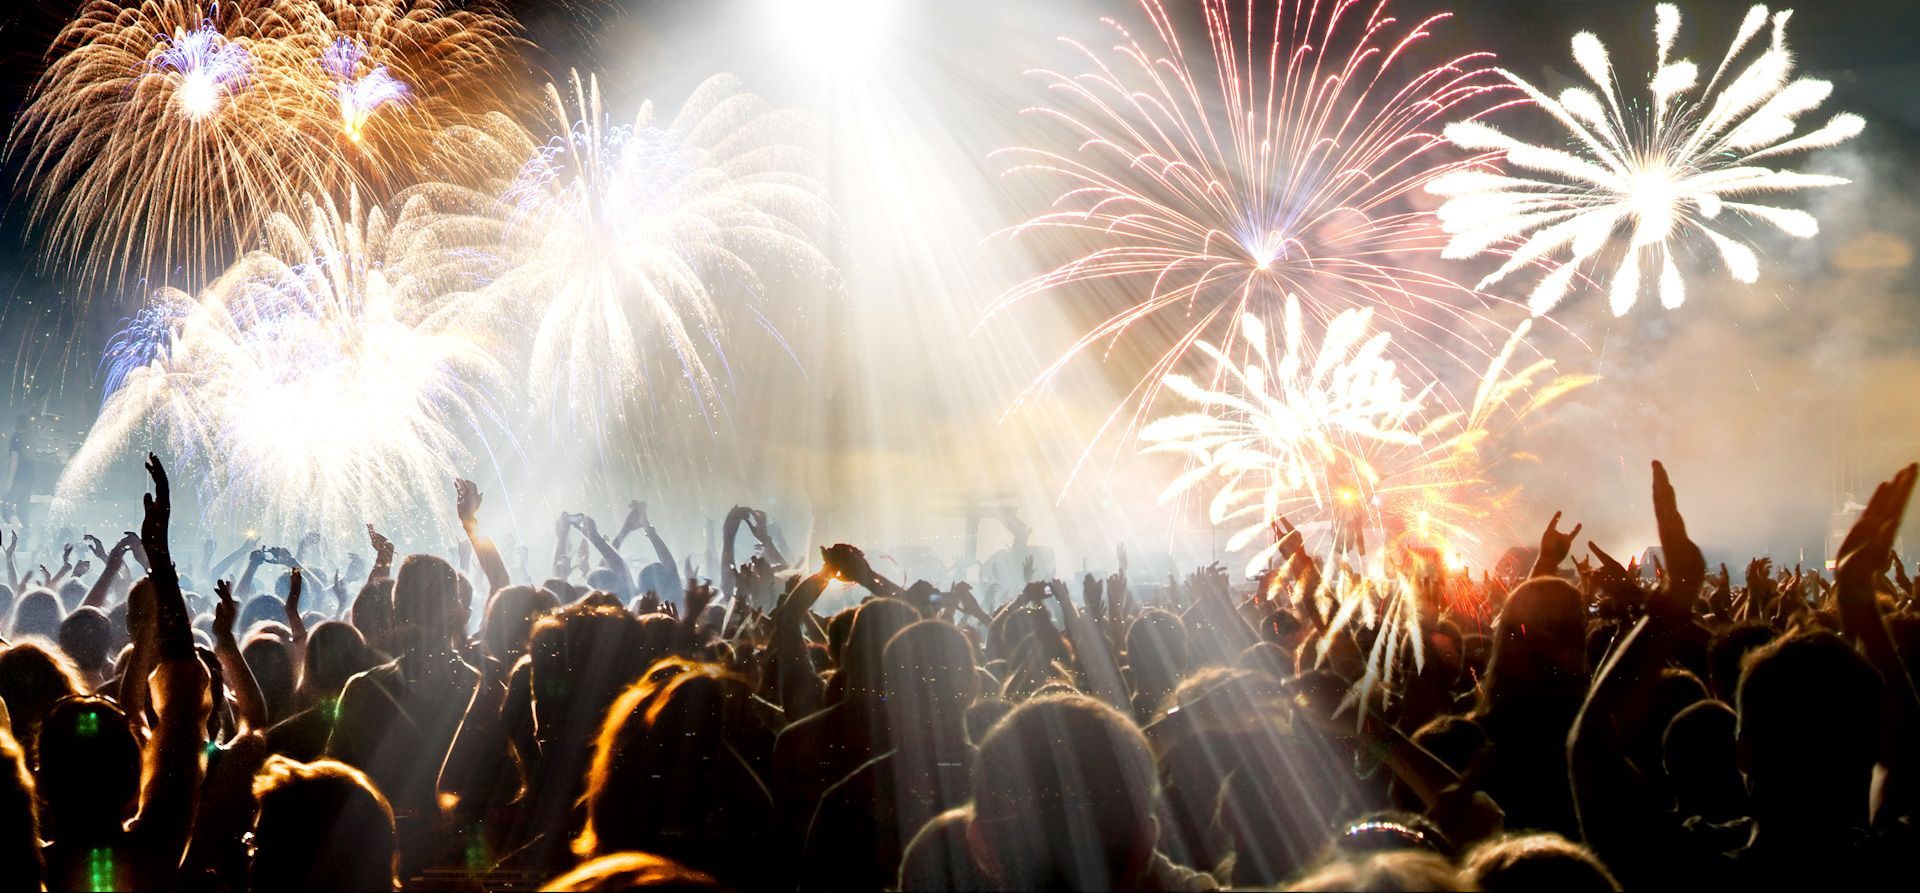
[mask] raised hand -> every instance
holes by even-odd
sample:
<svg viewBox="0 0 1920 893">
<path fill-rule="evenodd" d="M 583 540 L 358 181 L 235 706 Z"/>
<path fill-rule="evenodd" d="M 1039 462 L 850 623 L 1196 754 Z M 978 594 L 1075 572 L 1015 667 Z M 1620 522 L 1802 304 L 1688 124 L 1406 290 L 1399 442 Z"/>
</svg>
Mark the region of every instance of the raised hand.
<svg viewBox="0 0 1920 893">
<path fill-rule="evenodd" d="M 87 559 L 83 558 L 74 565 L 71 572 L 71 577 L 77 579 L 86 575 L 91 569 L 91 562 Z"/>
<path fill-rule="evenodd" d="M 1688 536 L 1684 521 L 1677 507 L 1676 495 L 1664 466 L 1656 460 L 1653 464 L 1653 504 L 1662 550 L 1667 557 L 1667 583 L 1658 598 L 1650 600 L 1648 608 L 1683 618 L 1690 613 L 1706 575 L 1706 563 L 1700 549 Z"/>
<path fill-rule="evenodd" d="M 231 640 L 234 635 L 234 626 L 238 611 L 238 604 L 233 592 L 233 584 L 227 580 L 218 580 L 215 584 L 215 591 L 218 601 L 215 607 L 213 619 L 213 634 L 217 642 Z"/>
<path fill-rule="evenodd" d="M 477 513 L 482 501 L 482 495 L 472 481 L 456 477 L 454 481 L 457 515 L 463 525 L 473 525 L 476 521 Z"/>
<path fill-rule="evenodd" d="M 298 563 L 293 554 L 284 547 L 275 546 L 267 550 L 270 562 L 289 568 L 298 568 Z"/>
<path fill-rule="evenodd" d="M 1920 466 L 1909 465 L 1896 474 L 1894 478 L 1879 485 L 1840 547 L 1835 568 L 1835 592 L 1844 609 L 1850 604 L 1873 599 L 1873 579 L 1885 572 L 1893 558 L 1892 548 L 1906 507 L 1911 497 Z"/>
<path fill-rule="evenodd" d="M 1084 607 L 1089 615 L 1098 618 L 1103 616 L 1104 598 L 1103 585 L 1101 580 L 1091 573 L 1086 573 L 1083 578 L 1082 585 Z"/>
<path fill-rule="evenodd" d="M 1554 575 L 1571 551 L 1583 525 L 1578 523 L 1569 531 L 1563 533 L 1558 530 L 1558 524 L 1562 516 L 1561 512 L 1556 511 L 1541 535 L 1539 546 L 1539 555 L 1532 570 L 1532 576 Z"/>
<path fill-rule="evenodd" d="M 92 534 L 85 534 L 83 538 L 92 553 L 99 560 L 104 563 L 108 560 L 108 553 L 102 541 L 96 536 Z"/>
<path fill-rule="evenodd" d="M 302 569 L 297 565 L 293 565 L 289 573 L 289 592 L 284 608 L 289 615 L 298 616 L 300 611 L 300 600 L 302 595 L 304 575 Z"/>
</svg>

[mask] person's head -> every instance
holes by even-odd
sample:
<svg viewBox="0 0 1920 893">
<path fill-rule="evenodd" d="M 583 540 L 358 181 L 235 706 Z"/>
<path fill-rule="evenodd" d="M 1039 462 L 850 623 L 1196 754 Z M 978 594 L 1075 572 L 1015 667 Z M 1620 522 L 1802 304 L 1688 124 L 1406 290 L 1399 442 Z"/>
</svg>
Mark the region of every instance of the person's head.
<svg viewBox="0 0 1920 893">
<path fill-rule="evenodd" d="M 493 593 L 485 606 L 481 639 L 488 655 L 510 666 L 526 650 L 534 622 L 540 617 L 559 608 L 559 601 L 546 591 L 525 585 L 512 585 L 500 589 Z"/>
<path fill-rule="evenodd" d="M 1558 702 L 1577 707 L 1586 685 L 1585 620 L 1580 590 L 1558 577 L 1535 577 L 1522 584 L 1511 592 L 1497 619 L 1490 657 L 1482 689 L 1483 709 L 1492 711 Z"/>
<path fill-rule="evenodd" d="M 563 893 L 598 893 L 604 891 L 646 890 L 668 893 L 723 893 L 728 889 L 710 876 L 665 858 L 643 852 L 622 852 L 590 860 L 561 876 L 546 883 L 541 890 Z"/>
<path fill-rule="evenodd" d="M 531 675 L 535 724 L 542 741 L 583 740 L 597 728 L 605 708 L 662 656 L 671 641 L 650 642 L 643 622 L 620 608 L 575 604 L 537 620 L 530 638 Z"/>
<path fill-rule="evenodd" d="M 1696 703 L 1679 712 L 1668 724 L 1662 737 L 1662 764 L 1667 780 L 1675 795 L 1682 816 L 1702 816 L 1711 821 L 1727 821 L 1740 815 L 1745 803 L 1745 792 L 1738 768 L 1736 753 L 1736 715 L 1731 707 L 1716 699 Z"/>
<path fill-rule="evenodd" d="M 1171 691 L 1185 673 L 1189 659 L 1189 646 L 1187 633 L 1181 618 L 1166 609 L 1152 608 L 1139 615 L 1128 628 L 1126 639 L 1128 665 L 1136 688 L 1158 691 Z"/>
<path fill-rule="evenodd" d="M 1427 851 L 1407 849 L 1388 852 L 1377 852 L 1358 857 L 1337 857 L 1306 876 L 1284 886 L 1285 891 L 1354 891 L 1358 893 L 1387 893 L 1392 890 L 1407 893 L 1437 893 L 1475 889 L 1462 879 L 1451 863 L 1443 857 Z"/>
<path fill-rule="evenodd" d="M 86 690 L 85 682 L 67 657 L 58 650 L 38 641 L 25 641 L 0 650 L 0 700 L 5 702 L 16 738 L 28 750 L 30 762 L 34 757 L 40 722 L 56 701 L 79 694 Z"/>
<path fill-rule="evenodd" d="M 1571 893 L 1609 893 L 1622 889 L 1609 871 L 1589 849 L 1553 833 L 1536 833 L 1504 836 L 1486 841 L 1474 847 L 1462 860 L 1462 878 L 1471 888 L 1492 893 L 1517 893 L 1521 891 L 1550 890 Z"/>
<path fill-rule="evenodd" d="M 36 782 L 43 815 L 56 840 L 117 827 L 134 813 L 140 786 L 141 750 L 125 715 L 110 699 L 83 695 L 62 699 L 48 711 L 38 733 Z"/>
<path fill-rule="evenodd" d="M 71 611 L 79 607 L 85 599 L 89 591 L 89 587 L 85 584 L 73 579 L 69 579 L 61 583 L 58 592 L 58 598 L 64 610 Z"/>
<path fill-rule="evenodd" d="M 291 712 L 295 683 L 295 672 L 290 648 L 278 638 L 262 631 L 247 636 L 241 649 L 242 657 L 252 674 L 266 704 L 270 721 L 277 721 Z"/>
<path fill-rule="evenodd" d="M 26 592 L 15 603 L 10 624 L 10 634 L 13 639 L 36 637 L 52 640 L 57 637 L 64 613 L 56 594 L 44 588 L 36 588 Z"/>
<path fill-rule="evenodd" d="M 384 577 L 367 584 L 355 599 L 349 611 L 350 622 L 360 633 L 368 646 L 380 652 L 391 653 L 393 649 L 393 598 L 394 582 L 389 578 Z"/>
<path fill-rule="evenodd" d="M 1764 646 L 1773 640 L 1775 634 L 1766 624 L 1755 621 L 1735 625 L 1724 630 L 1714 637 L 1708 649 L 1709 677 L 1707 681 L 1714 697 L 1730 704 L 1735 696 L 1745 658 L 1751 652 Z"/>
<path fill-rule="evenodd" d="M 905 627 L 888 642 L 883 654 L 883 675 L 886 704 L 893 724 L 900 729 L 922 729 L 944 734 L 964 726 L 966 711 L 980 692 L 971 643 L 951 624 L 937 620 L 923 620 Z"/>
<path fill-rule="evenodd" d="M 377 658 L 368 648 L 359 631 L 348 622 L 326 621 L 316 625 L 310 630 L 303 660 L 304 665 L 300 683 L 303 696 L 308 703 L 337 698 L 351 676 L 377 665 Z"/>
<path fill-rule="evenodd" d="M 58 640 L 61 650 L 82 670 L 89 673 L 99 673 L 105 668 L 113 638 L 111 624 L 106 614 L 96 607 L 84 606 L 69 614 L 61 623 Z"/>
<path fill-rule="evenodd" d="M 595 741 L 583 799 L 587 819 L 573 849 L 582 857 L 637 850 L 667 856 L 727 880 L 756 876 L 765 866 L 719 855 L 734 853 L 738 835 L 765 822 L 771 814 L 764 790 L 742 755 L 770 748 L 769 737 L 754 715 L 752 691 L 745 681 L 715 665 L 667 659 L 626 690 L 607 711 Z"/>
<path fill-rule="evenodd" d="M 904 601 L 888 598 L 877 598 L 860 606 L 852 622 L 835 681 L 837 687 L 847 698 L 878 699 L 882 693 L 882 653 L 892 637 L 909 625 L 919 620 L 919 613 Z"/>
<path fill-rule="evenodd" d="M 276 596 L 258 593 L 245 601 L 238 612 L 234 626 L 235 636 L 245 639 L 257 626 L 284 621 L 285 615 L 284 601 Z"/>
<path fill-rule="evenodd" d="M 1416 731 L 1412 738 L 1414 742 L 1437 757 L 1457 772 L 1464 774 L 1487 742 L 1484 729 L 1467 717 L 1456 715 L 1443 715 L 1429 721 Z"/>
<path fill-rule="evenodd" d="M 1757 650 L 1748 657 L 1737 691 L 1736 755 L 1759 817 L 1791 815 L 1801 820 L 1864 822 L 1870 781 L 1879 746 L 1882 682 L 1877 672 L 1844 640 L 1829 632 L 1791 634 Z"/>
<path fill-rule="evenodd" d="M 403 653 L 433 654 L 452 648 L 455 634 L 454 618 L 459 608 L 459 575 L 445 559 L 430 554 L 412 554 L 403 559 L 395 578 L 392 599 L 395 646 Z"/>
<path fill-rule="evenodd" d="M 278 755 L 269 757 L 252 782 L 258 810 L 253 832 L 254 849 L 249 886 L 254 890 L 395 890 L 398 852 L 393 814 L 387 800 L 362 771 L 329 759 L 304 764 Z"/>
<path fill-rule="evenodd" d="M 23 751 L 4 723 L 0 723 L 0 863 L 9 867 L 0 878 L 0 891 L 40 891 L 43 871 L 34 782 Z"/>
<path fill-rule="evenodd" d="M 1145 880 L 1158 838 L 1158 776 L 1146 739 L 1128 718 L 1096 700 L 1080 696 L 1037 697 L 1016 708 L 990 730 L 980 745 L 972 771 L 974 817 L 968 828 L 969 846 L 983 867 L 1008 889 L 1137 889 Z"/>
</svg>

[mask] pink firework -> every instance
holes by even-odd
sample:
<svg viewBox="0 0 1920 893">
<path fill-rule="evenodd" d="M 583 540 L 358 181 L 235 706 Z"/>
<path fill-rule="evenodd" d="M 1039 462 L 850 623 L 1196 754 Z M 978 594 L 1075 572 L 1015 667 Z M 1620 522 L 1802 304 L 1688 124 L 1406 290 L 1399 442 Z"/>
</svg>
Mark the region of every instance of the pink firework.
<svg viewBox="0 0 1920 893">
<path fill-rule="evenodd" d="M 1190 55 L 1175 14 L 1160 0 L 1139 0 L 1151 30 L 1144 38 L 1107 18 L 1120 40 L 1108 53 L 1065 39 L 1090 65 L 1084 73 L 1037 70 L 1057 102 L 1025 111 L 1043 124 L 1047 143 L 1004 150 L 1019 175 L 1043 181 L 1054 198 L 1048 210 L 1010 230 L 1068 258 L 1000 297 L 987 317 L 1034 296 L 1059 292 L 1106 315 L 1051 364 L 1028 391 L 1041 388 L 1079 354 L 1105 341 L 1107 351 L 1137 324 L 1151 321 L 1155 346 L 1171 341 L 1105 423 L 1108 428 L 1131 405 L 1137 427 L 1163 380 L 1200 340 L 1231 344 L 1239 319 L 1269 316 L 1294 294 L 1310 316 L 1323 322 L 1352 307 L 1373 308 L 1381 318 L 1456 360 L 1453 333 L 1487 320 L 1491 299 L 1434 272 L 1447 240 L 1432 213 L 1408 201 L 1432 181 L 1473 161 L 1445 148 L 1444 126 L 1489 111 L 1509 95 L 1486 53 L 1469 53 L 1423 68 L 1430 30 L 1451 14 L 1402 21 L 1388 14 L 1388 0 L 1201 0 L 1206 55 Z"/>
</svg>

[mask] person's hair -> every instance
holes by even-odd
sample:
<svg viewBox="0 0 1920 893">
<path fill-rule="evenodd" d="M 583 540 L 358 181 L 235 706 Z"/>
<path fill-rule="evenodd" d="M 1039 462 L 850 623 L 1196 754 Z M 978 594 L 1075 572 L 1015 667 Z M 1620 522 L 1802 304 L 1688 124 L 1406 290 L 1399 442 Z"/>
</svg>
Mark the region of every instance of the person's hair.
<svg viewBox="0 0 1920 893">
<path fill-rule="evenodd" d="M 49 709 L 38 731 L 37 785 L 43 814 L 52 819 L 56 835 L 73 823 L 117 825 L 133 814 L 140 788 L 141 750 L 126 716 L 111 700 L 99 696 L 81 695 L 62 699 Z"/>
<path fill-rule="evenodd" d="M 1189 662 L 1189 641 L 1183 622 L 1178 616 L 1162 608 L 1151 608 L 1141 614 L 1129 625 L 1126 635 L 1128 665 L 1136 686 L 1147 685 L 1168 690 L 1177 685 Z"/>
<path fill-rule="evenodd" d="M 1359 893 L 1387 893 L 1392 890 L 1418 893 L 1471 890 L 1450 862 L 1438 855 L 1420 849 L 1373 853 L 1361 858 L 1336 858 L 1283 888 L 1292 891 L 1355 891 Z"/>
<path fill-rule="evenodd" d="M 1883 684 L 1878 674 L 1847 642 L 1831 632 L 1796 632 L 1748 654 L 1736 695 L 1737 741 L 1751 781 L 1755 768 L 1772 769 L 1772 783 L 1827 784 L 1838 774 L 1871 771 L 1880 742 L 1880 707 Z"/>
<path fill-rule="evenodd" d="M 392 597 L 395 645 L 399 653 L 412 652 L 433 653 L 451 648 L 454 638 L 454 612 L 459 608 L 458 583 L 459 575 L 445 559 L 429 554 L 412 554 L 402 561 L 395 576 Z"/>
<path fill-rule="evenodd" d="M 1487 736 L 1484 729 L 1467 717 L 1451 714 L 1447 714 L 1432 719 L 1418 729 L 1411 737 L 1413 742 L 1434 755 L 1457 772 L 1465 773 L 1486 744 Z"/>
<path fill-rule="evenodd" d="M 550 592 L 525 585 L 510 585 L 495 591 L 490 597 L 484 609 L 481 639 L 489 655 L 498 660 L 509 663 L 526 650 L 535 621 L 543 615 L 559 608 L 559 601 Z"/>
<path fill-rule="evenodd" d="M 971 775 L 975 815 L 970 832 L 982 846 L 990 871 L 1009 889 L 1114 889 L 1138 885 L 1150 865 L 1159 830 L 1155 814 L 1160 783 L 1146 739 L 1127 717 L 1095 699 L 1077 695 L 1036 697 L 1017 707 L 991 729 L 980 744 Z"/>
<path fill-rule="evenodd" d="M 1724 629 L 1712 639 L 1708 651 L 1708 684 L 1714 696 L 1723 701 L 1731 703 L 1735 696 L 1745 658 L 1751 652 L 1773 641 L 1775 632 L 1765 624 L 1757 621 L 1749 621 Z"/>
<path fill-rule="evenodd" d="M 295 671 L 291 649 L 279 639 L 262 631 L 258 631 L 246 637 L 241 649 L 243 660 L 253 676 L 267 708 L 270 721 L 277 721 L 291 712 L 295 686 Z"/>
<path fill-rule="evenodd" d="M 641 852 L 620 852 L 592 859 L 542 886 L 542 890 L 563 893 L 595 893 L 599 891 L 646 890 L 680 893 L 717 893 L 728 889 L 710 876 L 665 858 Z"/>
<path fill-rule="evenodd" d="M 69 579 L 62 582 L 59 587 L 57 593 L 60 603 L 65 610 L 71 611 L 80 606 L 89 592 L 90 587 L 74 579 Z"/>
<path fill-rule="evenodd" d="M 378 662 L 359 631 L 349 623 L 338 621 L 326 621 L 316 625 L 309 631 L 299 686 L 300 706 L 311 706 L 320 699 L 337 698 L 353 675 L 376 666 Z"/>
<path fill-rule="evenodd" d="M 745 740 L 757 721 L 752 715 L 752 690 L 745 680 L 716 665 L 668 658 L 626 689 L 607 711 L 596 739 L 584 796 L 586 820 L 573 848 L 582 857 L 631 850 L 661 852 L 664 829 L 672 828 L 678 843 L 697 846 L 695 826 L 713 825 L 733 799 L 710 790 L 709 784 L 718 774 L 713 767 L 689 768 L 695 760 L 715 760 L 718 765 L 744 768 L 737 753 L 755 749 Z M 660 772 L 662 766 L 676 766 L 674 772 Z"/>
<path fill-rule="evenodd" d="M 1558 577 L 1534 577 L 1513 590 L 1497 618 L 1491 651 L 1481 689 L 1481 712 L 1490 712 L 1512 707 L 1522 709 L 1542 698 L 1571 698 L 1576 707 L 1586 682 L 1585 619 L 1580 591 Z"/>
<path fill-rule="evenodd" d="M 331 760 L 303 763 L 277 755 L 269 757 L 253 780 L 253 792 L 258 808 L 254 832 L 255 850 L 250 887 L 261 890 L 391 890 L 397 887 L 397 856 L 394 817 L 388 801 L 365 774 L 351 766 Z"/>
<path fill-rule="evenodd" d="M 963 721 L 965 712 L 980 692 L 971 643 L 952 624 L 937 620 L 923 620 L 905 627 L 888 642 L 883 653 L 883 683 L 889 713 L 910 723 L 930 722 L 941 716 L 950 716 Z"/>
<path fill-rule="evenodd" d="M 246 600 L 239 609 L 234 626 L 234 632 L 237 637 L 244 639 L 259 625 L 283 620 L 285 615 L 284 601 L 272 594 L 257 594 Z"/>
<path fill-rule="evenodd" d="M 14 605 L 9 627 L 11 637 L 18 639 L 38 636 L 51 640 L 56 638 L 65 613 L 57 597 L 48 589 L 36 587 L 21 595 Z"/>
<path fill-rule="evenodd" d="M 1605 893 L 1622 889 L 1617 880 L 1589 849 L 1553 833 L 1533 833 L 1493 838 L 1477 845 L 1462 859 L 1462 880 L 1485 893 L 1503 893 L 1538 890 L 1565 891 L 1569 893 Z"/>
<path fill-rule="evenodd" d="M 0 723 L 0 865 L 8 866 L 0 875 L 0 891 L 40 891 L 43 873 L 34 780 L 28 769 L 24 752 L 5 725 Z"/>
<path fill-rule="evenodd" d="M 919 620 L 919 613 L 904 601 L 890 598 L 876 598 L 860 606 L 855 614 L 832 686 L 844 696 L 862 695 L 877 699 L 882 695 L 883 651 L 894 635 Z"/>
<path fill-rule="evenodd" d="M 394 585 L 391 578 L 382 578 L 368 583 L 356 597 L 349 611 L 350 622 L 362 635 L 366 644 L 377 651 L 388 652 L 394 647 L 391 641 L 394 623 L 392 598 Z"/>
<path fill-rule="evenodd" d="M 92 671 L 101 669 L 106 663 L 112 642 L 111 620 L 97 607 L 83 606 L 67 616 L 61 623 L 58 638 L 59 647 L 79 667 Z"/>
<path fill-rule="evenodd" d="M 27 748 L 31 763 L 37 748 L 36 739 L 41 722 L 55 701 L 80 694 L 86 690 L 84 681 L 69 659 L 56 648 L 30 639 L 0 650 L 0 700 L 6 704 L 17 739 Z"/>
</svg>

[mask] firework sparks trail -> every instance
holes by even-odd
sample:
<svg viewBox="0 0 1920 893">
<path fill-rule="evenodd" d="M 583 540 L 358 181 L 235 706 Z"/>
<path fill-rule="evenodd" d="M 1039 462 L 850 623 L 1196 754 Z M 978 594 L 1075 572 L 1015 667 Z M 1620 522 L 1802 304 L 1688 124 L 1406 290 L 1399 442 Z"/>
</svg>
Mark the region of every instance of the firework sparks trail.
<svg viewBox="0 0 1920 893">
<path fill-rule="evenodd" d="M 1125 305 L 1091 328 L 1041 374 L 1027 394 L 1043 387 L 1075 357 L 1152 319 L 1169 328 L 1173 340 L 1102 427 L 1103 433 L 1132 405 L 1134 427 L 1144 420 L 1163 381 L 1203 337 L 1226 343 L 1239 319 L 1268 314 L 1287 295 L 1298 295 L 1309 316 L 1325 321 L 1352 307 L 1372 307 L 1417 338 L 1437 342 L 1467 324 L 1488 322 L 1489 299 L 1419 267 L 1422 258 L 1438 259 L 1447 239 L 1434 217 L 1409 202 L 1430 183 L 1472 161 L 1445 159 L 1441 123 L 1479 114 L 1497 104 L 1504 90 L 1484 53 L 1470 53 L 1422 70 L 1407 58 L 1448 14 L 1401 22 L 1387 13 L 1386 3 L 1248 3 L 1238 12 L 1228 0 L 1204 1 L 1206 56 L 1190 56 L 1172 17 L 1160 0 L 1141 0 L 1152 31 L 1144 39 L 1109 19 L 1120 40 L 1109 55 L 1066 40 L 1091 66 L 1087 73 L 1035 72 L 1060 99 L 1056 106 L 1028 109 L 1068 143 L 1005 150 L 1016 171 L 1059 187 L 1052 209 L 1011 229 L 1014 235 L 1052 233 L 1054 240 L 1079 246 L 1068 260 L 1012 289 L 991 307 L 989 317 L 1030 298 L 1057 291 L 1096 301 L 1099 285 L 1126 290 Z"/>
<path fill-rule="evenodd" d="M 1236 328 L 1245 350 L 1236 355 L 1201 340 L 1194 347 L 1219 365 L 1218 387 L 1205 388 L 1184 375 L 1170 374 L 1163 384 L 1198 409 L 1150 421 L 1139 434 L 1147 452 L 1182 455 L 1189 467 L 1162 492 L 1162 502 L 1212 487 L 1208 520 L 1231 530 L 1226 549 L 1237 552 L 1273 532 L 1279 519 L 1290 516 L 1312 524 L 1360 509 L 1389 532 L 1388 547 L 1369 556 L 1353 556 L 1335 533 L 1325 550 L 1326 582 L 1317 591 L 1293 593 L 1328 623 L 1318 645 L 1322 660 L 1347 636 L 1363 628 L 1373 637 L 1350 701 L 1381 685 L 1390 691 L 1407 658 L 1417 666 L 1423 659 L 1423 624 L 1441 610 L 1447 574 L 1475 559 L 1485 561 L 1483 536 L 1499 525 L 1515 494 L 1495 483 L 1502 465 L 1532 459 L 1514 443 L 1528 419 L 1597 379 L 1592 375 L 1556 374 L 1550 358 L 1515 365 L 1532 324 L 1521 324 L 1481 375 L 1471 402 L 1461 409 L 1433 410 L 1430 391 L 1411 392 L 1388 357 L 1388 332 L 1370 333 L 1371 312 L 1353 309 L 1336 316 L 1317 348 L 1304 335 L 1299 301 L 1288 299 L 1278 350 L 1259 319 L 1247 318 Z M 1276 568 L 1280 547 L 1277 536 L 1252 552 L 1245 573 L 1258 577 Z"/>
<path fill-rule="evenodd" d="M 414 182 L 445 129 L 512 105 L 519 91 L 512 62 L 520 45 L 513 21 L 483 2 L 453 11 L 443 0 L 149 0 L 135 4 L 96 0 L 65 26 L 50 49 L 50 60 L 10 134 L 7 153 L 18 161 L 49 263 L 70 268 L 90 287 L 143 279 L 195 288 L 257 242 L 269 216 L 299 206 L 303 195 L 359 193 L 386 201 Z"/>
<path fill-rule="evenodd" d="M 405 103 L 410 91 L 385 65 L 374 65 L 363 74 L 359 73 L 366 54 L 364 46 L 352 38 L 340 37 L 323 55 L 322 66 L 335 80 L 334 92 L 339 104 L 342 126 L 349 139 L 357 143 L 363 139 L 369 118 L 383 105 L 390 103 Z"/>
<path fill-rule="evenodd" d="M 1340 505 L 1358 505 L 1392 535 L 1392 547 L 1431 547 L 1460 559 L 1477 553 L 1486 529 L 1512 501 L 1512 493 L 1494 484 L 1500 464 L 1531 459 L 1512 442 L 1536 414 L 1597 379 L 1592 375 L 1554 374 L 1554 361 L 1543 358 L 1516 368 L 1515 363 L 1532 325 L 1523 322 L 1484 371 L 1469 405 L 1458 409 L 1436 409 L 1433 389 L 1413 393 L 1389 358 L 1389 332 L 1370 332 L 1372 312 L 1352 309 L 1335 318 L 1319 346 L 1307 342 L 1298 300 L 1287 301 L 1282 343 L 1276 352 L 1260 319 L 1244 319 L 1237 329 L 1245 349 L 1237 355 L 1203 341 L 1195 349 L 1216 362 L 1221 386 L 1206 388 L 1185 375 L 1169 374 L 1163 384 L 1196 408 L 1150 421 L 1140 432 L 1144 452 L 1182 455 L 1190 464 L 1161 494 L 1162 503 L 1211 487 L 1208 520 L 1231 530 L 1227 550 L 1238 552 L 1269 532 L 1283 515 L 1316 523 Z M 1275 557 L 1276 545 L 1270 542 L 1252 553 L 1246 572 L 1256 574 Z"/>
<path fill-rule="evenodd" d="M 1629 234 L 1609 282 L 1609 304 L 1615 316 L 1629 312 L 1645 289 L 1643 274 L 1656 267 L 1660 303 L 1671 310 L 1684 304 L 1686 286 L 1675 254 L 1690 236 L 1705 236 L 1734 281 L 1756 282 L 1759 258 L 1734 223 L 1763 223 L 1799 239 L 1818 233 L 1818 221 L 1805 211 L 1754 202 L 1758 196 L 1845 184 L 1845 179 L 1770 167 L 1763 162 L 1838 144 L 1860 133 L 1865 123 L 1858 115 L 1838 114 L 1816 129 L 1796 136 L 1798 117 L 1815 109 L 1832 92 L 1831 82 L 1810 78 L 1792 79 L 1792 58 L 1784 40 L 1790 9 L 1771 14 L 1760 4 L 1750 9 L 1725 56 L 1701 88 L 1698 65 L 1669 57 L 1682 20 L 1676 6 L 1662 3 L 1655 9 L 1656 66 L 1647 86 L 1652 101 L 1641 107 L 1623 102 L 1607 50 L 1594 34 L 1583 32 L 1572 38 L 1573 57 L 1594 87 L 1574 86 L 1553 97 L 1508 71 L 1500 72 L 1571 136 L 1570 150 L 1528 144 L 1482 123 L 1465 121 L 1447 125 L 1447 138 L 1464 149 L 1499 153 L 1513 172 L 1453 171 L 1429 183 L 1429 191 L 1447 198 L 1439 215 L 1451 235 L 1446 256 L 1462 259 L 1512 245 L 1507 261 L 1479 284 L 1484 289 L 1537 262 L 1564 257 L 1532 290 L 1528 303 L 1536 315 L 1549 312 L 1565 298 L 1582 267 L 1603 265 L 1602 256 L 1620 233 Z M 1773 31 L 1765 49 L 1742 67 L 1743 52 L 1770 19 Z"/>
<path fill-rule="evenodd" d="M 696 417 L 701 430 L 714 431 L 727 380 L 723 341 L 730 312 L 722 297 L 738 292 L 749 306 L 763 294 L 763 271 L 826 266 L 812 236 L 828 219 L 822 190 L 806 173 L 807 155 L 792 139 L 797 119 L 740 90 L 735 79 L 721 75 L 698 87 L 672 122 L 659 123 L 649 102 L 630 124 L 617 124 L 603 108 L 596 80 L 574 78 L 569 91 L 548 87 L 551 140 L 537 149 L 526 136 L 493 136 L 494 143 L 525 141 L 524 162 L 503 193 L 513 267 L 492 290 L 534 318 L 529 373 L 531 393 L 551 402 L 555 430 L 571 431 L 606 457 Z"/>
<path fill-rule="evenodd" d="M 506 375 L 469 295 L 450 290 L 471 262 L 459 246 L 467 219 L 434 211 L 429 196 L 411 196 L 391 222 L 381 210 L 310 201 L 307 221 L 277 214 L 267 225 L 267 247 L 244 257 L 196 298 L 163 288 L 152 316 L 137 318 L 120 340 L 124 367 L 84 445 L 63 474 L 55 495 L 57 513 L 86 499 L 100 472 L 149 434 L 157 435 L 193 474 L 202 505 L 213 522 L 238 522 L 295 537 L 309 530 L 348 531 L 368 522 L 412 533 L 444 533 L 444 523 L 400 507 L 433 505 L 451 477 L 471 474 L 468 439 L 483 437 Z"/>
</svg>

